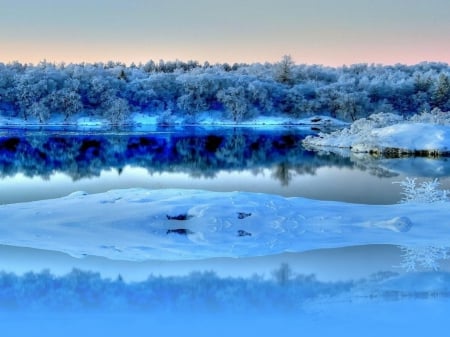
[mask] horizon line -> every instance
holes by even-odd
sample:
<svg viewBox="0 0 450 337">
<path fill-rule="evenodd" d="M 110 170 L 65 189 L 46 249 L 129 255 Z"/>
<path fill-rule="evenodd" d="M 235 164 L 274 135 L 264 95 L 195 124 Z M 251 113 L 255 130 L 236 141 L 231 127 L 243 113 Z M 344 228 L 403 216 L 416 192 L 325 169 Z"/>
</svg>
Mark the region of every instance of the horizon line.
<svg viewBox="0 0 450 337">
<path fill-rule="evenodd" d="M 71 65 L 79 65 L 86 64 L 88 65 L 113 63 L 118 64 L 122 64 L 129 68 L 133 65 L 140 66 L 152 61 L 156 64 L 161 62 L 168 63 L 174 63 L 178 62 L 185 63 L 192 62 L 197 63 L 201 66 L 208 64 L 211 66 L 230 65 L 248 65 L 267 64 L 274 65 L 280 62 L 284 56 L 291 56 L 289 55 L 284 55 L 277 61 L 257 61 L 247 62 L 243 61 L 227 62 L 214 62 L 206 60 L 202 61 L 194 59 L 181 59 L 177 58 L 173 59 L 154 59 L 150 58 L 145 61 L 124 61 L 111 59 L 107 60 L 73 61 L 49 60 L 45 58 L 37 62 L 30 61 L 10 60 L 6 61 L 0 60 L 0 64 L 9 65 L 17 63 L 22 65 L 35 66 L 42 64 L 51 64 L 56 66 Z M 425 60 L 413 63 L 407 62 L 384 63 L 382 62 L 367 62 L 344 63 L 340 65 L 334 65 L 322 63 L 297 62 L 293 61 L 294 66 L 319 66 L 331 68 L 338 68 L 349 67 L 357 65 L 382 66 L 382 67 L 397 66 L 415 66 L 423 64 L 434 64 L 449 65 L 447 61 Z"/>
</svg>

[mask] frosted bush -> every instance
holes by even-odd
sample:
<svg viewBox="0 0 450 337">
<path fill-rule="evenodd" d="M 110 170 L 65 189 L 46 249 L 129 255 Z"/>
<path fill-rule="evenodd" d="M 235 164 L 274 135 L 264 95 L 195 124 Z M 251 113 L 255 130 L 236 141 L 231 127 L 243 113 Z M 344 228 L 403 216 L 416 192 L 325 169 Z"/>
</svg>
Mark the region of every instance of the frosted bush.
<svg viewBox="0 0 450 337">
<path fill-rule="evenodd" d="M 367 132 L 374 129 L 393 125 L 399 123 L 403 121 L 403 117 L 390 113 L 383 113 L 379 113 L 373 114 L 366 118 L 362 118 L 357 120 L 351 125 L 350 130 L 352 134 L 361 133 Z"/>
<path fill-rule="evenodd" d="M 429 203 L 442 202 L 449 201 L 449 197 L 450 193 L 448 190 L 440 190 L 440 183 L 437 178 L 431 181 L 426 181 L 419 184 L 416 183 L 416 178 L 411 178 L 407 177 L 404 181 L 398 182 L 403 189 L 402 193 L 403 197 L 401 200 L 401 203 Z"/>
<path fill-rule="evenodd" d="M 374 127 L 378 128 L 390 126 L 404 121 L 404 118 L 401 116 L 396 114 L 380 112 L 381 113 L 376 113 L 369 116 L 368 119 L 369 120 L 374 123 Z"/>
<path fill-rule="evenodd" d="M 357 120 L 352 123 L 350 127 L 340 130 L 335 131 L 328 135 L 327 134 L 323 135 L 322 133 L 322 137 L 329 136 L 332 138 L 339 136 L 362 135 L 369 135 L 373 129 L 378 128 L 389 126 L 403 121 L 403 117 L 390 113 L 379 113 L 370 115 L 368 118 L 362 118 Z"/>
<path fill-rule="evenodd" d="M 360 152 L 364 152 L 372 147 L 373 144 L 376 144 L 377 139 L 373 134 L 373 129 L 389 126 L 403 121 L 403 117 L 390 113 L 379 113 L 371 115 L 367 118 L 362 118 L 354 121 L 350 127 L 328 133 L 319 133 L 318 137 L 309 136 L 305 138 L 302 144 L 316 146 L 327 146 L 352 147 L 355 152 L 360 147 Z M 355 145 L 355 136 L 358 141 Z"/>
<path fill-rule="evenodd" d="M 420 114 L 413 115 L 409 120 L 412 122 L 419 123 L 428 123 L 440 125 L 450 125 L 450 112 L 444 112 L 439 109 L 439 108 L 435 108 L 430 112 L 425 111 Z"/>
</svg>

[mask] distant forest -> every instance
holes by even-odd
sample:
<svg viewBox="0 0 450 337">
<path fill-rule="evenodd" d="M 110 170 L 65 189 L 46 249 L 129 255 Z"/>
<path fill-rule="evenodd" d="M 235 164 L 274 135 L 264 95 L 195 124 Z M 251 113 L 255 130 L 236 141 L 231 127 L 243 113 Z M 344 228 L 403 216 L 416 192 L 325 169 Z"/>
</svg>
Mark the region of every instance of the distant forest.
<svg viewBox="0 0 450 337">
<path fill-rule="evenodd" d="M 160 124 L 168 124 L 176 117 L 194 124 L 199 113 L 209 112 L 213 119 L 228 119 L 237 123 L 243 120 L 259 116 L 285 116 L 299 118 L 322 114 L 349 121 L 364 117 L 376 112 L 391 112 L 405 116 L 434 109 L 450 111 L 450 66 L 443 63 L 422 63 L 410 66 L 400 64 L 391 66 L 360 64 L 335 68 L 318 65 L 296 65 L 288 55 L 277 63 L 253 64 L 200 64 L 194 61 L 186 62 L 158 62 L 150 61 L 145 64 L 131 65 L 115 62 L 87 64 L 56 64 L 45 62 L 35 65 L 17 63 L 0 64 L 0 116 L 21 118 L 25 120 L 34 119 L 43 123 L 54 117 L 67 122 L 75 115 L 106 119 L 112 124 L 128 124 L 132 115 L 137 112 L 157 117 Z"/>
</svg>

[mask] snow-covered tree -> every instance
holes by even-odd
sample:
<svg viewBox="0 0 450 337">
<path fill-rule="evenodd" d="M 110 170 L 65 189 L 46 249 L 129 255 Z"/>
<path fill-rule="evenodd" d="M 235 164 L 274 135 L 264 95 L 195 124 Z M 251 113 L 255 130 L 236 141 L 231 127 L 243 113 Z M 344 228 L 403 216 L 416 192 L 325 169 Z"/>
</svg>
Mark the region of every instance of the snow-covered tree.
<svg viewBox="0 0 450 337">
<path fill-rule="evenodd" d="M 77 92 L 65 87 L 65 88 L 55 91 L 48 95 L 49 106 L 53 112 L 58 112 L 64 115 L 64 119 L 67 121 L 69 117 L 82 110 L 83 104 L 82 106 L 81 97 Z"/>
<path fill-rule="evenodd" d="M 201 64 L 194 61 L 155 62 L 151 61 L 143 65 L 128 66 L 117 62 L 59 65 L 43 62 L 37 65 L 26 65 L 18 63 L 0 64 L 0 110 L 11 116 L 19 116 L 27 120 L 31 106 L 39 102 L 48 108 L 53 116 L 63 113 L 65 119 L 77 111 L 92 116 L 102 117 L 113 99 L 120 98 L 127 101 L 131 111 L 138 111 L 155 114 L 169 110 L 183 118 L 190 117 L 199 111 L 214 111 L 221 114 L 225 108 L 237 122 L 258 111 L 263 114 L 276 113 L 285 113 L 299 118 L 314 113 L 328 114 L 332 116 L 349 120 L 368 116 L 376 111 L 390 112 L 407 117 L 423 111 L 430 111 L 435 107 L 444 112 L 450 110 L 450 68 L 447 64 L 435 63 L 423 63 L 411 66 L 400 65 L 388 66 L 362 64 L 358 65 L 334 68 L 317 65 L 295 65 L 290 56 L 284 56 L 279 63 L 219 65 Z"/>
<path fill-rule="evenodd" d="M 38 102 L 34 102 L 28 109 L 28 111 L 27 116 L 28 114 L 30 115 L 38 118 L 39 122 L 42 123 L 46 122 L 50 117 L 51 113 L 47 106 L 43 102 L 42 100 Z"/>
<path fill-rule="evenodd" d="M 241 85 L 236 87 L 231 87 L 221 90 L 217 93 L 217 97 L 220 102 L 224 105 L 229 112 L 234 122 L 238 123 L 239 122 L 247 117 L 250 113 L 251 108 L 247 99 L 245 90 Z"/>
<path fill-rule="evenodd" d="M 416 178 L 411 178 L 407 177 L 404 181 L 398 182 L 403 189 L 402 193 L 403 197 L 401 202 L 406 203 L 427 203 L 444 202 L 449 201 L 450 191 L 440 189 L 440 184 L 437 178 L 431 181 L 427 181 L 417 184 Z"/>
<path fill-rule="evenodd" d="M 293 71 L 294 63 L 290 55 L 284 55 L 281 61 L 276 65 L 275 72 L 275 80 L 283 84 L 292 84 L 293 82 L 294 74 L 293 76 Z"/>
<path fill-rule="evenodd" d="M 109 120 L 112 125 L 121 125 L 126 123 L 128 119 L 130 111 L 130 107 L 129 106 L 128 101 L 122 98 L 112 98 L 108 103 L 108 107 L 105 113 L 105 117 Z"/>
<path fill-rule="evenodd" d="M 433 92 L 432 97 L 432 101 L 435 107 L 445 110 L 450 109 L 450 80 L 448 75 L 444 74 L 440 74 L 437 82 L 435 90 Z"/>
</svg>

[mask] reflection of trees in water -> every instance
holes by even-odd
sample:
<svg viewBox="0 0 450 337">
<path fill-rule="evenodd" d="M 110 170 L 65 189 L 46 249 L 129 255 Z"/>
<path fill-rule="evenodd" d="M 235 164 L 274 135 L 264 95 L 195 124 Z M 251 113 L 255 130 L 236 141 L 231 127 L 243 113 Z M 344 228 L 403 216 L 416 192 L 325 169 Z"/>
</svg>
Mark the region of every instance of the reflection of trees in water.
<svg viewBox="0 0 450 337">
<path fill-rule="evenodd" d="M 327 162 L 325 158 L 317 158 L 313 157 L 310 162 L 294 163 L 285 162 L 277 163 L 272 169 L 271 176 L 282 184 L 282 186 L 288 186 L 291 181 L 295 176 L 308 175 L 315 175 L 318 168 L 326 166 L 352 167 L 348 161 L 337 161 L 336 163 L 331 161 Z"/>
<path fill-rule="evenodd" d="M 247 144 L 246 140 L 243 134 L 241 134 L 234 132 L 233 134 L 225 138 L 224 142 L 224 146 L 217 149 L 216 154 L 216 158 L 228 166 L 232 166 L 235 165 L 239 167 L 244 161 L 245 155 L 245 151 Z"/>
<path fill-rule="evenodd" d="M 368 171 L 371 175 L 376 176 L 382 178 L 390 178 L 395 177 L 399 175 L 399 173 L 387 169 L 380 166 L 379 167 L 380 163 L 369 161 L 356 160 L 355 163 L 355 167 L 361 170 L 362 171 Z"/>
<path fill-rule="evenodd" d="M 178 172 L 187 173 L 194 177 L 213 177 L 221 170 L 250 170 L 255 173 L 275 167 L 274 177 L 287 185 L 294 174 L 314 174 L 315 170 L 324 165 L 352 166 L 351 162 L 346 159 L 315 155 L 301 147 L 302 134 L 289 131 L 254 131 L 246 129 L 235 129 L 231 131 L 227 130 L 206 132 L 200 134 L 186 133 L 170 133 L 147 135 L 55 135 L 46 136 L 39 134 L 9 137 L 0 137 L 0 175 L 4 177 L 21 173 L 27 176 L 49 177 L 56 172 L 61 172 L 71 176 L 74 180 L 97 176 L 103 171 L 113 169 L 120 173 L 124 167 L 129 166 L 146 168 L 149 173 Z"/>
<path fill-rule="evenodd" d="M 80 312 L 95 313 L 99 310 L 114 314 L 126 312 L 154 314 L 163 319 L 167 315 L 169 323 L 186 316 L 182 314 L 195 310 L 204 313 L 223 314 L 227 316 L 234 313 L 243 320 L 254 315 L 263 313 L 272 315 L 277 312 L 300 317 L 305 314 L 305 308 L 314 305 L 324 306 L 328 303 L 364 303 L 371 306 L 372 301 L 377 304 L 403 300 L 416 301 L 433 300 L 432 305 L 444 303 L 435 300 L 448 301 L 450 290 L 450 273 L 443 271 L 399 273 L 388 271 L 382 271 L 360 279 L 321 281 L 313 274 L 307 275 L 297 272 L 288 263 L 283 263 L 267 275 L 256 273 L 251 277 L 221 277 L 213 271 L 199 271 L 193 270 L 187 275 L 164 276 L 151 274 L 143 281 L 125 282 L 120 274 L 114 279 L 103 277 L 99 271 L 74 269 L 65 275 L 55 275 L 46 270 L 37 273 L 32 271 L 22 274 L 0 271 L 0 283 L 2 287 L 2 301 L 0 301 L 0 310 L 19 314 L 26 310 L 45 313 L 62 311 L 66 313 Z"/>
<path fill-rule="evenodd" d="M 317 156 L 324 158 L 328 158 L 330 162 L 337 166 L 341 166 L 341 164 L 350 163 L 351 166 L 359 170 L 369 172 L 371 175 L 382 178 L 391 178 L 400 175 L 397 171 L 389 169 L 388 167 L 384 167 L 385 163 L 383 156 L 376 158 L 369 154 L 365 153 L 360 153 L 356 154 L 347 149 L 335 148 L 337 149 L 329 149 L 325 152 L 324 150 L 317 152 Z M 389 161 L 399 161 L 396 159 L 389 159 Z M 436 160 L 445 160 L 443 157 Z M 450 173 L 450 165 L 449 168 L 449 175 Z"/>
<path fill-rule="evenodd" d="M 288 186 L 293 176 L 293 175 L 289 166 L 290 165 L 285 162 L 281 163 L 279 163 L 275 168 L 272 174 L 272 178 L 273 177 L 281 182 L 282 186 Z"/>
</svg>

